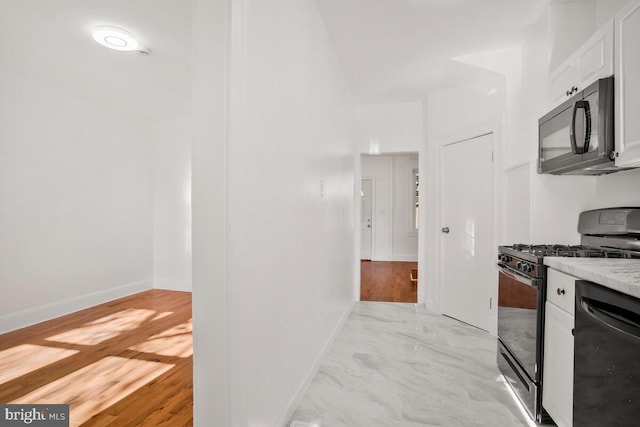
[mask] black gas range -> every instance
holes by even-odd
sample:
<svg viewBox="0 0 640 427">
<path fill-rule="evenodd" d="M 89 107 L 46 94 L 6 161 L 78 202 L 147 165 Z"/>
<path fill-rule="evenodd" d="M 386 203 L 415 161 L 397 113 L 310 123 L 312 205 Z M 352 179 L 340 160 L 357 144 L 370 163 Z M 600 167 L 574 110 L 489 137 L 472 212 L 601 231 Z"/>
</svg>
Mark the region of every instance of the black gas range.
<svg viewBox="0 0 640 427">
<path fill-rule="evenodd" d="M 612 208 L 582 212 L 579 217 L 578 230 L 581 235 L 581 245 L 541 244 L 518 244 L 498 247 L 499 288 L 498 293 L 498 365 L 505 378 L 533 419 L 541 424 L 552 421 L 542 406 L 542 377 L 544 332 L 544 309 L 546 298 L 546 268 L 543 263 L 544 257 L 640 258 L 640 208 Z"/>
<path fill-rule="evenodd" d="M 499 252 L 498 261 L 501 266 L 505 266 L 521 273 L 526 274 L 532 277 L 542 277 L 543 258 L 548 256 L 565 257 L 615 258 L 636 258 L 640 257 L 639 253 L 628 250 L 609 248 L 600 248 L 582 245 L 537 244 L 515 244 L 510 246 L 499 246 L 498 250 Z"/>
</svg>

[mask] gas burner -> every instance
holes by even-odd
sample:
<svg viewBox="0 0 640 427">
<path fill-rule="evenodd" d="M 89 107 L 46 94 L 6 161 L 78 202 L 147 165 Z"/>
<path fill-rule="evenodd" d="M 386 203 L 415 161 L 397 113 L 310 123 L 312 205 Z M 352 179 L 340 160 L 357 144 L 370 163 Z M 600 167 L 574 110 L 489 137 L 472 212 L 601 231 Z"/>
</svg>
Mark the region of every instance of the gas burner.
<svg viewBox="0 0 640 427">
<path fill-rule="evenodd" d="M 522 254 L 530 254 L 536 257 L 554 256 L 563 257 L 579 257 L 602 258 L 639 258 L 640 254 L 635 251 L 629 251 L 612 248 L 599 248 L 581 245 L 544 244 L 515 244 L 510 247 L 512 250 Z"/>
<path fill-rule="evenodd" d="M 579 255 L 572 255 L 579 251 L 585 251 L 589 249 L 582 246 L 575 246 L 555 244 L 514 244 L 512 249 L 521 253 L 526 253 L 541 257 L 546 256 L 581 256 Z"/>
<path fill-rule="evenodd" d="M 581 247 L 568 247 L 563 249 L 559 249 L 555 255 L 555 256 L 568 257 L 587 257 L 598 258 L 605 257 L 603 251 L 597 249 Z"/>
</svg>

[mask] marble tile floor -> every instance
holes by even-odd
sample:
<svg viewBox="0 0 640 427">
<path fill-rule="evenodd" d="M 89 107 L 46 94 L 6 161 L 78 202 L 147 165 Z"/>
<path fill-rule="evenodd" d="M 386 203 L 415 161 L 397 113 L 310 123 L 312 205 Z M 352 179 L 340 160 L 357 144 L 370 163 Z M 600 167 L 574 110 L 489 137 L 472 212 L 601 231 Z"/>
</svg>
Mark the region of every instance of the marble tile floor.
<svg viewBox="0 0 640 427">
<path fill-rule="evenodd" d="M 288 427 L 416 427 L 420 426 L 473 427 L 499 426 L 504 427 L 529 425 L 503 383 L 496 365 L 496 338 L 485 332 L 445 316 L 428 313 L 423 305 L 400 303 L 358 302 L 354 307 L 303 398 L 288 423 Z"/>
</svg>

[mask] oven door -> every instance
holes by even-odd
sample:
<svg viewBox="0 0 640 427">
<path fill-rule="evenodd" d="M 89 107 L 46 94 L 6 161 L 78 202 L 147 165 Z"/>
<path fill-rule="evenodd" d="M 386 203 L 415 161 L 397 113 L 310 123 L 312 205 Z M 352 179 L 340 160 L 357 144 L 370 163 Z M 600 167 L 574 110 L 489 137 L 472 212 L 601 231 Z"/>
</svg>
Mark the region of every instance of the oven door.
<svg viewBox="0 0 640 427">
<path fill-rule="evenodd" d="M 538 382 L 540 378 L 538 371 L 538 363 L 541 353 L 541 349 L 539 337 L 542 329 L 540 308 L 542 288 L 542 280 L 527 277 L 505 265 L 499 265 L 498 324 L 498 335 L 503 344 L 517 360 L 523 369 L 533 381 Z"/>
<path fill-rule="evenodd" d="M 580 93 L 562 104 L 551 112 L 542 117 L 539 121 L 539 173 L 551 173 L 568 168 L 582 160 L 582 155 L 573 151 L 572 138 L 576 136 L 571 125 L 576 123 L 573 118 L 575 106 L 577 102 L 582 102 L 582 94 Z M 576 118 L 580 119 L 582 115 L 576 114 Z"/>
</svg>

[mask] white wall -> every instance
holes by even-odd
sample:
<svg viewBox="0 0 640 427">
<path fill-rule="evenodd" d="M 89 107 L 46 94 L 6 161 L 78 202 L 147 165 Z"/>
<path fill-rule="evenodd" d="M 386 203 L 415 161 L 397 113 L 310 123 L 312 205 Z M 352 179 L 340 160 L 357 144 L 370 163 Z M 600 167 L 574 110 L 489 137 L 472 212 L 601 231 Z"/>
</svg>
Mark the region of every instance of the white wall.
<svg viewBox="0 0 640 427">
<path fill-rule="evenodd" d="M 596 29 L 595 0 L 574 0 L 550 5 L 548 10 L 549 38 L 551 42 L 549 52 L 548 61 L 550 70 L 554 70 L 594 33 Z"/>
<path fill-rule="evenodd" d="M 230 363 L 236 366 L 230 381 L 241 384 L 231 397 L 242 400 L 242 408 L 233 408 L 232 423 L 236 425 L 281 425 L 287 420 L 283 410 L 293 403 L 315 365 L 353 301 L 353 193 L 355 178 L 352 166 L 354 148 L 349 138 L 346 83 L 314 0 L 282 0 L 266 3 L 261 0 L 247 0 L 245 41 L 246 68 L 242 69 L 245 92 L 241 111 L 242 133 L 232 136 L 228 154 L 228 284 L 233 300 L 229 308 L 231 322 L 237 322 L 232 334 Z"/>
<path fill-rule="evenodd" d="M 410 191 L 410 180 L 413 168 L 418 168 L 418 155 L 378 155 L 374 156 L 366 155 L 362 156 L 362 178 L 374 178 L 373 234 L 372 247 L 372 261 L 418 261 L 418 233 L 409 231 L 409 209 L 412 198 Z"/>
<path fill-rule="evenodd" d="M 505 220 L 504 227 L 498 231 L 500 234 L 498 238 L 500 244 L 509 245 L 519 243 L 531 243 L 531 163 L 526 163 L 506 170 L 504 174 L 504 208 L 505 212 L 504 216 Z"/>
<path fill-rule="evenodd" d="M 382 153 L 416 152 L 420 149 L 422 138 L 422 104 L 418 102 L 411 103 L 357 105 L 354 109 L 354 125 L 358 153 L 374 154 L 370 150 L 375 147 Z"/>
<path fill-rule="evenodd" d="M 226 81 L 228 65 L 227 49 L 229 45 L 230 0 L 192 0 L 192 98 L 193 126 L 192 163 L 192 260 L 193 290 L 192 299 L 193 321 L 193 336 L 194 426 L 230 426 L 229 357 L 229 300 L 226 277 L 226 199 L 227 91 Z"/>
<path fill-rule="evenodd" d="M 502 181 L 505 223 L 498 237 L 500 244 L 528 243 L 532 241 L 531 229 L 532 206 L 535 202 L 532 193 L 538 138 L 537 118 L 542 116 L 546 111 L 548 64 L 549 48 L 548 19 L 545 15 L 540 21 L 530 29 L 530 33 L 520 49 L 521 67 L 521 76 L 506 75 L 511 91 L 507 96 L 516 107 L 507 109 L 505 121 L 507 124 L 503 147 L 503 154 L 505 171 Z"/>
<path fill-rule="evenodd" d="M 596 178 L 595 189 L 595 197 L 587 203 L 586 208 L 590 209 L 612 207 L 625 207 L 629 206 L 640 207 L 640 169 L 631 170 L 603 176 Z"/>
<path fill-rule="evenodd" d="M 191 159 L 192 123 L 189 117 L 156 120 L 152 125 L 153 165 L 153 284 L 154 288 L 182 291 L 192 291 L 191 276 Z"/>
<path fill-rule="evenodd" d="M 414 206 L 413 179 L 413 168 L 418 169 L 418 157 L 417 154 L 393 156 L 393 203 L 392 260 L 397 261 L 418 261 L 418 234 L 412 222 L 413 216 L 412 207 Z"/>
<path fill-rule="evenodd" d="M 151 287 L 152 271 L 152 180 L 150 140 L 146 123 L 129 123 L 77 95 L 60 90 L 34 75 L 15 71 L 0 63 L 0 209 L 0 287 L 5 297 L 0 302 L 0 332 L 18 328 Z"/>
<path fill-rule="evenodd" d="M 373 261 L 392 261 L 393 223 L 393 156 L 362 156 L 362 178 L 373 178 L 374 182 L 373 196 L 372 215 L 373 228 L 372 235 L 372 251 L 371 255 Z"/>
<path fill-rule="evenodd" d="M 353 302 L 354 253 L 354 149 L 350 140 L 344 78 L 314 0 L 284 0 L 268 2 L 249 0 L 233 2 L 232 25 L 226 32 L 220 18 L 228 13 L 205 1 L 194 2 L 196 62 L 194 78 L 195 136 L 193 164 L 195 367 L 195 425 L 282 426 L 307 380 L 311 380 L 317 361 Z M 229 75 L 229 127 L 225 133 L 224 48 L 233 34 Z"/>
<path fill-rule="evenodd" d="M 601 27 L 611 18 L 617 13 L 617 11 L 627 4 L 631 0 L 595 0 L 595 26 L 594 31 Z"/>
</svg>

